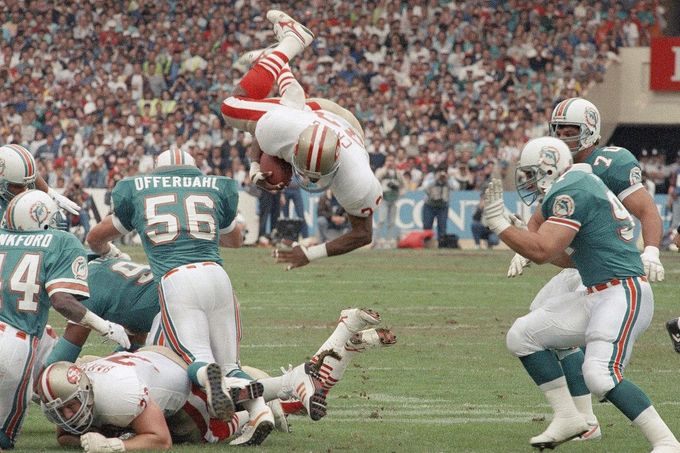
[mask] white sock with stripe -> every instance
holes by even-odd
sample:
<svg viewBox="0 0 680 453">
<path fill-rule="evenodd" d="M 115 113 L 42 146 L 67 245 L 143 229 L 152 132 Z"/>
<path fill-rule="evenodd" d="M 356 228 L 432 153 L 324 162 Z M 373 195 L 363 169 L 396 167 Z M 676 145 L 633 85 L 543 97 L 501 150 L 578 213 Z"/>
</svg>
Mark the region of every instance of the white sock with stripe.
<svg viewBox="0 0 680 453">
<path fill-rule="evenodd" d="M 277 79 L 276 80 L 281 98 L 281 104 L 295 108 L 302 109 L 305 104 L 305 94 L 304 90 L 297 80 L 296 80 L 291 71 L 289 65 L 286 64 L 281 71 Z"/>
<path fill-rule="evenodd" d="M 575 405 L 569 392 L 565 377 L 562 376 L 554 380 L 543 384 L 539 386 L 554 411 L 555 417 L 568 418 L 581 416 Z"/>
</svg>

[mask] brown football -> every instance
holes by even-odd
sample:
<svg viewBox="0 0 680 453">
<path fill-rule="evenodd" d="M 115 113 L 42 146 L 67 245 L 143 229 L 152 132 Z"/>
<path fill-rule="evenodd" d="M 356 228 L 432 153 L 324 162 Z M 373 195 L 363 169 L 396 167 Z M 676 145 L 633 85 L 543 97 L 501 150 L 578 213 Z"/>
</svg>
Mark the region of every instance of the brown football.
<svg viewBox="0 0 680 453">
<path fill-rule="evenodd" d="M 292 168 L 291 164 L 277 157 L 264 153 L 260 157 L 260 168 L 263 173 L 272 172 L 272 173 L 268 180 L 271 184 L 278 184 L 283 182 L 286 187 L 290 183 L 292 176 Z"/>
</svg>

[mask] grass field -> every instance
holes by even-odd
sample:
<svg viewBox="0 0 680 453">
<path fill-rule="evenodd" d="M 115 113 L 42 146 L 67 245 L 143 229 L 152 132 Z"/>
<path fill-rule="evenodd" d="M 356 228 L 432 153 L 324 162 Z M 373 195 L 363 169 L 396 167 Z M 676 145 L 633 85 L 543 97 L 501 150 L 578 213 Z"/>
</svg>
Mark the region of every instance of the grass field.
<svg viewBox="0 0 680 453">
<path fill-rule="evenodd" d="M 509 280 L 505 278 L 510 251 L 361 251 L 342 257 L 324 260 L 288 273 L 272 262 L 267 249 L 244 249 L 224 252 L 225 265 L 240 299 L 244 331 L 241 355 L 243 363 L 277 374 L 279 366 L 298 363 L 312 355 L 331 332 L 341 309 L 350 306 L 369 307 L 381 312 L 384 325 L 396 331 L 398 344 L 388 349 L 369 351 L 359 356 L 329 396 L 329 415 L 317 423 L 300 417 L 292 418 L 293 434 L 274 433 L 256 451 L 327 452 L 342 451 L 373 452 L 531 452 L 528 439 L 546 428 L 551 410 L 518 361 L 505 349 L 505 333 L 516 317 L 524 315 L 537 289 L 557 271 L 551 266 L 530 267 L 520 279 Z M 680 435 L 680 405 L 677 376 L 680 369 L 680 356 L 673 351 L 663 322 L 680 314 L 680 254 L 664 254 L 667 282 L 655 284 L 656 310 L 652 325 L 636 346 L 635 353 L 626 375 L 646 391 L 673 431 Z M 651 450 L 642 435 L 610 404 L 596 404 L 595 411 L 603 427 L 602 441 L 564 444 L 558 449 L 563 452 L 646 452 Z M 58 449 L 52 428 L 36 406 L 32 406 L 16 451 L 41 451 Z M 227 450 L 227 445 L 174 447 L 178 451 Z M 102 353 L 111 347 L 94 342 L 85 347 L 84 353 Z M 127 249 L 139 261 L 145 260 L 141 249 Z M 61 329 L 65 323 L 54 315 L 50 321 Z"/>
</svg>

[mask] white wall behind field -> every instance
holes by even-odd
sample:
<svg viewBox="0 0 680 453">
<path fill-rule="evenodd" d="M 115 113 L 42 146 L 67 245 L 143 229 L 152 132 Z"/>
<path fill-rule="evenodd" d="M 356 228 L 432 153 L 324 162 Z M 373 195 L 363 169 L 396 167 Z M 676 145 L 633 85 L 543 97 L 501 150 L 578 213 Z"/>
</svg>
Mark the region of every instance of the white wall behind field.
<svg viewBox="0 0 680 453">
<path fill-rule="evenodd" d="M 680 129 L 680 92 L 666 92 L 650 90 L 650 49 L 647 47 L 619 48 L 621 63 L 614 63 L 610 65 L 605 75 L 604 82 L 591 87 L 585 97 L 596 105 L 600 111 L 602 118 L 602 136 L 605 142 L 610 138 L 617 124 L 657 124 L 662 125 L 677 124 Z"/>
</svg>

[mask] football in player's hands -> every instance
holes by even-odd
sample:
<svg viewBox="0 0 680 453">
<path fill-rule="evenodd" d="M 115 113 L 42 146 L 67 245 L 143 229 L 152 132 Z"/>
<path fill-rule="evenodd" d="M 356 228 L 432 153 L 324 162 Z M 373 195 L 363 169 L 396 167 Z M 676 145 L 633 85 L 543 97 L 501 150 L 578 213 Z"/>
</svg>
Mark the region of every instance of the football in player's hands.
<svg viewBox="0 0 680 453">
<path fill-rule="evenodd" d="M 292 176 L 292 168 L 291 164 L 280 158 L 263 153 L 260 159 L 260 164 L 261 172 L 264 173 L 271 172 L 271 174 L 267 180 L 270 184 L 275 185 L 282 183 L 286 186 L 290 183 Z"/>
</svg>

